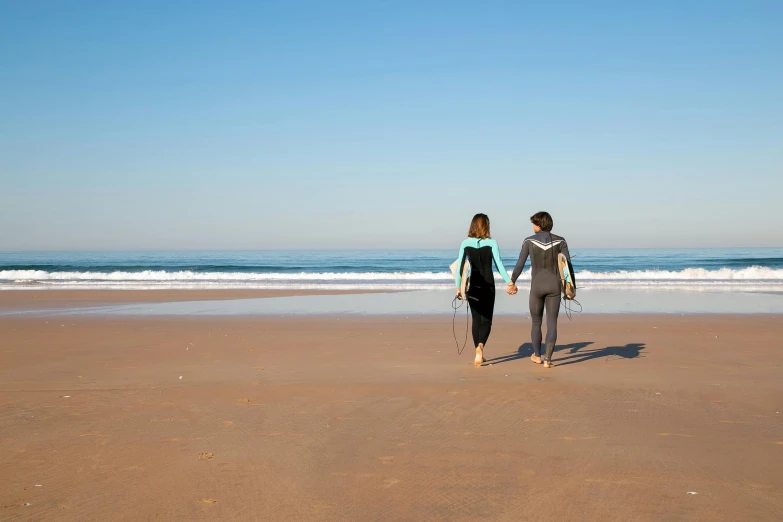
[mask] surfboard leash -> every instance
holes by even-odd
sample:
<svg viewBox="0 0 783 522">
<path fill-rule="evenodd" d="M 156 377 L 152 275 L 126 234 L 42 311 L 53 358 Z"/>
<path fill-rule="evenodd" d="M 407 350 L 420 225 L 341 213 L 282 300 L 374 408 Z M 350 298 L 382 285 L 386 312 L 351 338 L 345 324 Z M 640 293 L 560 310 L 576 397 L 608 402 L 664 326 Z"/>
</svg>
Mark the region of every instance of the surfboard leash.
<svg viewBox="0 0 783 522">
<path fill-rule="evenodd" d="M 457 311 L 463 306 L 463 302 L 456 295 L 451 304 L 454 311 L 453 321 L 452 326 L 455 343 L 459 356 L 463 352 L 465 347 L 467 343 L 468 334 L 469 316 L 469 305 L 466 300 L 465 302 L 468 306 L 466 308 L 466 321 L 465 340 L 461 349 L 460 349 L 456 335 L 456 328 L 455 324 Z"/>
<path fill-rule="evenodd" d="M 577 313 L 581 313 L 583 309 L 581 303 L 575 299 L 562 299 L 563 305 L 566 312 L 566 316 L 568 317 L 569 321 L 572 320 L 572 314 Z M 579 310 L 573 309 L 572 302 L 579 306 Z"/>
</svg>

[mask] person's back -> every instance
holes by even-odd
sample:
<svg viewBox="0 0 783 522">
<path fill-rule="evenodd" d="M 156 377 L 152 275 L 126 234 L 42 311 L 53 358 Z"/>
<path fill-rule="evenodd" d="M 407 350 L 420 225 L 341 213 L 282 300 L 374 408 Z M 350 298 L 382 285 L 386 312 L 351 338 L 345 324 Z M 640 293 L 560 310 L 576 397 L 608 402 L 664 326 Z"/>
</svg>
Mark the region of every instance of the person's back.
<svg viewBox="0 0 783 522">
<path fill-rule="evenodd" d="M 523 246 L 527 245 L 532 268 L 531 273 L 531 277 L 535 277 L 542 271 L 550 273 L 559 279 L 559 275 L 557 263 L 557 256 L 561 253 L 568 255 L 567 245 L 563 237 L 542 230 L 524 240 Z"/>
<path fill-rule="evenodd" d="M 478 286 L 478 287 L 490 285 L 494 286 L 493 263 L 498 247 L 496 241 L 490 238 L 485 239 L 469 237 L 463 241 L 461 248 L 464 252 L 464 258 L 470 263 L 471 273 L 471 286 Z"/>
</svg>

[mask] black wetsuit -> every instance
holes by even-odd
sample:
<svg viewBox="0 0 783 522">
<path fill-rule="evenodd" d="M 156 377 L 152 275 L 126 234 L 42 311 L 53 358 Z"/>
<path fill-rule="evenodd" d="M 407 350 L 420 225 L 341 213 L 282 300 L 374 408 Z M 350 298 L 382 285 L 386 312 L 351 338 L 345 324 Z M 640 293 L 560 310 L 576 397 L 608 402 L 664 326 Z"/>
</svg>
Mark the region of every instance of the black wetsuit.
<svg viewBox="0 0 783 522">
<path fill-rule="evenodd" d="M 495 299 L 495 283 L 492 268 L 493 259 L 500 274 L 506 282 L 511 282 L 500 257 L 497 243 L 492 239 L 467 238 L 462 244 L 458 256 L 459 263 L 455 280 L 457 288 L 460 288 L 462 270 L 466 259 L 470 264 L 470 286 L 467 295 L 468 301 L 472 315 L 472 334 L 475 346 L 486 343 L 490 334 L 493 316 Z"/>
<path fill-rule="evenodd" d="M 570 257 L 565 239 L 549 232 L 541 231 L 527 238 L 523 243 L 519 258 L 511 277 L 514 283 L 521 273 L 529 256 L 531 260 L 531 287 L 529 297 L 529 305 L 532 322 L 531 338 L 535 355 L 541 356 L 542 333 L 541 329 L 544 310 L 546 310 L 547 322 L 546 349 L 546 360 L 551 360 L 557 338 L 557 320 L 559 312 L 561 295 L 561 285 L 557 262 L 558 254 L 563 253 L 570 262 Z"/>
</svg>

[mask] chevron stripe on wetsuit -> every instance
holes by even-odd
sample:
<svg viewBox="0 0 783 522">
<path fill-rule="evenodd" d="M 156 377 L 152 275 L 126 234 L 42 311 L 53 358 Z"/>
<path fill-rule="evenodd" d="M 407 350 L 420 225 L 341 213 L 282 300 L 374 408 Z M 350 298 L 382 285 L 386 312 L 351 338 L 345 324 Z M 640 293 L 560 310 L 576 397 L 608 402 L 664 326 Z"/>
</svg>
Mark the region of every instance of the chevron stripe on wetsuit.
<svg viewBox="0 0 783 522">
<path fill-rule="evenodd" d="M 537 357 L 541 355 L 542 334 L 541 330 L 543 313 L 545 308 L 547 317 L 546 358 L 550 361 L 557 338 L 557 320 L 559 312 L 561 295 L 561 285 L 557 262 L 558 253 L 563 253 L 570 262 L 570 256 L 565 239 L 549 232 L 541 231 L 527 238 L 523 243 L 519 258 L 511 277 L 512 281 L 516 282 L 529 256 L 531 260 L 531 287 L 529 297 L 529 305 L 532 322 L 532 330 L 531 334 L 534 353 Z"/>
<path fill-rule="evenodd" d="M 468 238 L 462 242 L 458 256 L 459 268 L 456 272 L 455 280 L 457 289 L 461 287 L 461 276 L 465 261 L 469 260 L 471 269 L 470 278 L 470 287 L 467 293 L 468 301 L 472 316 L 472 334 L 475 346 L 486 343 L 490 333 L 493 315 L 495 298 L 495 284 L 492 269 L 493 260 L 498 271 L 507 283 L 511 281 L 501 259 L 496 241 L 491 239 Z"/>
</svg>

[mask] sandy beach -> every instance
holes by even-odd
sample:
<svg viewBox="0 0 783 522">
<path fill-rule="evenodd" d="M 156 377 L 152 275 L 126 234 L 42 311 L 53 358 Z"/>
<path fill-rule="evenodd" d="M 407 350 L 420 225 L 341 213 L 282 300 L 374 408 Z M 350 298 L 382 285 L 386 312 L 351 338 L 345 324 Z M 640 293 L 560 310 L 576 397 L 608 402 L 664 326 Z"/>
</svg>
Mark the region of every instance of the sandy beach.
<svg viewBox="0 0 783 522">
<path fill-rule="evenodd" d="M 486 354 L 488 364 L 474 369 L 470 346 L 458 357 L 452 335 L 451 317 L 354 317 L 116 318 L 54 317 L 0 318 L 0 484 L 0 520 L 774 520 L 783 518 L 783 354 L 780 349 L 783 317 L 767 315 L 585 315 L 562 323 L 554 370 L 531 363 L 528 319 L 503 317 L 496 321 Z"/>
<path fill-rule="evenodd" d="M 0 522 L 247 522 L 550 522 L 783 521 L 783 175 L 783 2 L 689 2 L 666 0 L 654 2 L 112 2 L 0 1 Z"/>
</svg>

